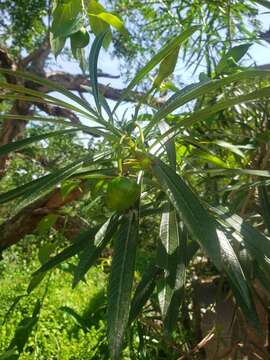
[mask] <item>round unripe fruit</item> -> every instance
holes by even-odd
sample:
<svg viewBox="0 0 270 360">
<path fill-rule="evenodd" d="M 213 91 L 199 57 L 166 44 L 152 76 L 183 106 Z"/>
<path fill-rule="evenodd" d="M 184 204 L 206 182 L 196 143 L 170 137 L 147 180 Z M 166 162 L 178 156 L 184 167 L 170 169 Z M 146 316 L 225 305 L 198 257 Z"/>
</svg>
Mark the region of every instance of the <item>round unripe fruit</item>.
<svg viewBox="0 0 270 360">
<path fill-rule="evenodd" d="M 146 157 L 144 158 L 140 161 L 140 163 L 141 167 L 146 170 L 147 170 L 151 167 L 152 163 L 152 160 L 150 158 Z"/>
<path fill-rule="evenodd" d="M 110 182 L 107 189 L 107 206 L 112 210 L 122 211 L 127 209 L 131 207 L 138 199 L 140 195 L 140 186 L 134 181 L 124 177 L 117 177 Z"/>
<path fill-rule="evenodd" d="M 71 35 L 71 41 L 72 47 L 77 48 L 83 48 L 87 46 L 89 42 L 89 35 L 85 28 L 82 27 L 80 30 L 75 33 Z"/>
</svg>

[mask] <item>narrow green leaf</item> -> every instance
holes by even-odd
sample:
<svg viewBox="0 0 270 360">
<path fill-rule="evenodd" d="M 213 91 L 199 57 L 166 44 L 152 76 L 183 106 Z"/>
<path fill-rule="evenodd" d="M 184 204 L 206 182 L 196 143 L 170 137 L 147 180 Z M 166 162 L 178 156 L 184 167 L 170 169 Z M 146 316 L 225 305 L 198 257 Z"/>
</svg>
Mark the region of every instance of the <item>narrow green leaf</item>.
<svg viewBox="0 0 270 360">
<path fill-rule="evenodd" d="M 22 149 L 27 146 L 41 140 L 47 139 L 51 137 L 72 133 L 79 131 L 78 129 L 70 129 L 66 130 L 62 130 L 46 133 L 39 135 L 32 136 L 28 138 L 21 140 L 15 141 L 11 143 L 1 146 L 0 147 L 0 156 L 6 155 L 7 154 L 13 151 L 17 151 Z"/>
<path fill-rule="evenodd" d="M 269 178 L 270 176 L 270 171 L 266 170 L 257 170 L 249 169 L 233 168 L 221 169 L 217 169 L 211 168 L 213 169 L 204 169 L 203 172 L 218 175 L 227 174 L 225 175 L 233 174 L 246 175 L 264 177 Z M 202 172 L 201 168 L 200 170 L 190 170 L 192 171 L 187 170 L 187 173 L 191 173 Z M 251 186 L 252 184 L 248 185 Z"/>
<path fill-rule="evenodd" d="M 107 138 L 111 137 L 111 134 L 105 132 L 100 129 L 105 129 L 102 127 L 92 127 L 80 124 L 81 123 L 73 123 L 69 121 L 61 120 L 64 118 L 58 117 L 53 117 L 29 115 L 30 116 L 24 115 L 0 114 L 0 115 L 0 120 L 13 120 L 32 121 L 55 123 L 67 126 L 68 127 L 76 128 L 78 132 L 79 130 L 89 134 L 99 136 L 104 136 L 102 137 Z"/>
<path fill-rule="evenodd" d="M 35 276 L 32 276 L 27 288 L 27 294 L 29 294 L 33 292 L 38 286 L 42 281 L 44 278 L 46 274 L 44 273 L 42 273 Z"/>
<path fill-rule="evenodd" d="M 192 26 L 187 30 L 182 33 L 178 36 L 173 39 L 163 48 L 140 70 L 139 70 L 134 78 L 123 92 L 120 99 L 115 106 L 113 113 L 124 98 L 126 98 L 130 91 L 157 65 L 170 54 L 178 47 L 190 37 L 193 33 L 199 29 L 199 26 Z"/>
<path fill-rule="evenodd" d="M 159 140 L 152 144 L 150 148 L 153 148 L 160 143 L 161 140 L 173 134 L 175 136 L 180 132 L 180 128 L 186 128 L 192 126 L 194 123 L 205 120 L 209 118 L 213 115 L 221 111 L 232 107 L 236 105 L 254 100 L 259 100 L 269 96 L 270 92 L 270 87 L 263 87 L 265 88 L 258 89 L 250 93 L 242 95 L 232 98 L 226 100 L 222 100 L 211 106 L 205 108 L 201 110 L 196 111 L 191 115 L 184 118 L 164 134 L 160 136 Z M 158 118 L 158 122 L 160 120 L 158 116 L 155 120 L 155 122 Z M 166 114 L 162 114 L 165 116 L 168 115 L 167 111 Z"/>
<path fill-rule="evenodd" d="M 36 303 L 31 317 L 26 317 L 21 321 L 16 329 L 15 334 L 9 346 L 8 350 L 11 350 L 16 347 L 18 349 L 19 353 L 22 353 L 25 346 L 34 328 L 38 321 L 38 316 L 40 311 L 41 305 L 39 300 L 38 299 Z"/>
<path fill-rule="evenodd" d="M 177 263 L 179 256 L 178 252 L 179 250 L 179 233 L 177 216 L 175 210 L 170 204 L 166 205 L 162 215 L 160 227 L 160 240 L 161 240 L 158 251 L 157 260 L 157 265 L 164 269 L 164 277 L 159 283 L 159 286 L 161 282 L 161 288 L 158 294 L 162 317 L 165 318 L 167 313 L 168 308 L 173 294 L 176 278 L 176 271 Z"/>
<path fill-rule="evenodd" d="M 62 181 L 68 178 L 81 168 L 85 160 L 79 160 L 65 167 L 54 172 L 53 173 L 32 181 L 26 184 L 9 191 L 0 194 L 0 204 L 5 203 L 18 197 L 22 197 L 22 201 L 20 203 L 18 207 L 24 207 L 28 205 L 32 202 L 36 200 L 40 197 L 46 195 L 51 189 Z"/>
<path fill-rule="evenodd" d="M 114 249 L 114 253 L 109 281 L 108 294 L 108 338 L 110 351 L 112 360 L 116 360 L 120 359 L 121 348 L 126 328 L 128 323 L 132 289 L 134 273 L 135 262 L 138 231 L 139 214 L 137 208 L 135 208 L 130 210 L 124 217 L 115 238 Z"/>
<path fill-rule="evenodd" d="M 226 274 L 237 301 L 246 317 L 254 326 L 258 326 L 257 316 L 250 291 L 240 264 L 234 251 L 225 234 L 218 228 L 217 224 L 213 218 L 205 208 L 201 204 L 195 195 L 184 182 L 180 176 L 176 174 L 173 170 L 161 161 L 156 159 L 153 167 L 153 172 L 160 185 L 177 211 L 193 238 L 199 243 L 210 258 L 218 270 Z"/>
<path fill-rule="evenodd" d="M 269 234 L 270 234 L 270 203 L 266 185 L 262 185 L 258 187 L 260 203 L 262 212 L 263 219 Z"/>
<path fill-rule="evenodd" d="M 62 100 L 58 98 L 40 91 L 27 88 L 23 86 L 17 85 L 4 82 L 0 82 L 0 87 L 12 90 L 15 92 L 21 93 L 23 94 L 32 95 L 31 100 L 32 101 L 35 99 L 32 97 L 37 97 L 36 101 L 38 102 L 38 100 L 42 99 L 46 99 L 46 101 L 48 101 L 52 104 L 71 110 L 81 114 L 88 118 L 95 120 L 93 121 L 97 121 L 97 118 L 84 111 L 84 110 L 79 108 L 79 107 Z M 6 93 L 3 97 L 3 98 L 7 97 Z M 91 113 L 95 112 L 91 109 Z"/>
<path fill-rule="evenodd" d="M 44 264 L 34 273 L 33 272 L 33 276 L 37 276 L 46 272 L 50 270 L 68 259 L 74 256 L 84 249 L 88 244 L 89 240 L 93 238 L 95 235 L 98 229 L 96 228 L 89 228 L 89 229 L 82 231 L 74 240 L 74 244 L 73 244 L 66 248 L 58 254 L 50 259 L 49 261 Z"/>
<path fill-rule="evenodd" d="M 103 250 L 109 242 L 113 236 L 117 229 L 119 219 L 117 215 L 113 215 L 108 221 L 103 224 L 93 239 L 89 242 L 80 255 L 80 259 L 78 264 L 74 273 L 74 277 L 72 287 L 74 288 L 85 276 L 88 271 L 95 262 L 100 256 Z"/>
<path fill-rule="evenodd" d="M 205 161 L 215 165 L 215 166 L 223 168 L 227 168 L 228 166 L 222 159 L 213 153 L 208 150 L 209 151 L 205 151 L 200 149 L 195 149 L 190 153 L 189 157 L 193 159 L 197 158 L 197 159 Z"/>
<path fill-rule="evenodd" d="M 254 0 L 256 3 L 270 9 L 270 1 L 266 0 Z"/>
<path fill-rule="evenodd" d="M 170 164 L 173 168 L 174 169 L 176 169 L 176 156 L 175 141 L 173 137 L 171 137 L 167 139 L 166 138 L 164 139 L 165 145 L 164 145 L 166 149 L 167 154 Z M 161 134 L 170 130 L 170 126 L 163 120 L 162 119 L 159 123 L 159 129 Z"/>
<path fill-rule="evenodd" d="M 78 314 L 75 310 L 68 306 L 63 306 L 59 308 L 61 310 L 73 318 L 77 324 L 78 325 L 86 332 L 89 331 L 89 327 L 87 323 L 82 316 Z"/>
<path fill-rule="evenodd" d="M 232 152 L 238 155 L 243 158 L 245 158 L 245 156 L 244 154 L 237 145 L 232 144 L 226 141 L 220 140 L 214 140 L 213 143 L 223 148 L 227 149 Z"/>
<path fill-rule="evenodd" d="M 265 257 L 270 258 L 270 239 L 265 236 L 252 226 L 244 221 L 241 217 L 235 214 L 232 215 L 222 209 L 211 206 L 209 206 L 209 209 L 219 216 L 221 220 L 227 224 L 231 227 L 240 235 L 244 242 L 246 246 L 254 258 L 260 263 L 265 260 Z"/>
<path fill-rule="evenodd" d="M 160 268 L 154 264 L 150 264 L 143 274 L 141 280 L 136 288 L 132 301 L 130 310 L 129 319 L 129 324 L 131 324 L 137 317 L 155 289 L 156 281 L 158 277 L 162 272 Z"/>
<path fill-rule="evenodd" d="M 164 327 L 166 335 L 170 335 L 174 329 L 178 319 L 178 314 L 182 299 L 183 294 L 182 294 L 185 282 L 186 246 L 186 236 L 184 236 L 179 226 L 179 223 L 176 212 L 172 206 L 168 204 L 165 206 L 161 221 L 160 230 L 160 236 L 161 242 L 158 249 L 157 259 L 159 267 L 163 268 L 164 270 L 163 278 L 159 279 L 158 286 L 159 291 L 158 295 L 161 311 L 164 321 Z"/>
<path fill-rule="evenodd" d="M 107 33 L 108 32 L 102 32 L 96 37 L 92 45 L 89 57 L 89 72 L 93 94 L 98 111 L 101 113 L 101 105 L 99 99 L 98 79 L 97 78 L 97 66 L 98 58 L 102 44 Z"/>
<path fill-rule="evenodd" d="M 98 114 L 94 111 L 88 103 L 88 102 L 82 99 L 78 96 L 76 95 L 72 92 L 66 89 L 60 84 L 38 76 L 33 74 L 29 72 L 16 70 L 16 71 L 11 70 L 3 68 L 0 68 L 0 73 L 4 73 L 8 74 L 12 76 L 15 76 L 32 81 L 43 86 L 50 91 L 55 91 L 60 93 L 76 103 L 77 104 L 81 105 L 84 109 L 86 109 L 93 115 L 97 118 Z"/>
<path fill-rule="evenodd" d="M 230 75 L 221 79 L 215 80 L 209 80 L 200 82 L 195 84 L 189 85 L 183 89 L 172 96 L 155 114 L 151 122 L 148 124 L 146 133 L 148 134 L 151 129 L 162 119 L 163 119 L 170 114 L 175 110 L 189 102 L 206 94 L 237 81 L 244 81 L 258 77 L 258 78 L 262 78 L 269 77 L 270 71 L 268 70 L 247 70 L 234 74 Z M 234 98 L 227 101 L 226 107 L 230 107 L 230 102 L 234 99 L 234 101 L 239 100 L 239 104 L 241 102 L 241 98 L 247 95 L 243 95 L 236 98 Z M 254 99 L 255 98 L 260 96 L 259 92 Z M 235 105 L 231 102 L 231 106 Z M 254 91 L 253 95 L 256 95 Z M 212 109 L 210 107 L 206 109 Z"/>
</svg>

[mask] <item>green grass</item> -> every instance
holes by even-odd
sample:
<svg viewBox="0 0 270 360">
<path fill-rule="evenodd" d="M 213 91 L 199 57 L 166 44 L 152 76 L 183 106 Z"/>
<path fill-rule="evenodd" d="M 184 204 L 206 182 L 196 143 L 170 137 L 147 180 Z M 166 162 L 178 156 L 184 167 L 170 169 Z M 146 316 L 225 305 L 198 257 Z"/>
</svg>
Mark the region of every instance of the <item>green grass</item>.
<svg viewBox="0 0 270 360">
<path fill-rule="evenodd" d="M 108 359 L 107 351 L 105 321 L 105 301 L 106 275 L 99 266 L 92 268 L 87 275 L 87 283 L 81 283 L 73 291 L 71 285 L 72 277 L 69 272 L 58 269 L 52 271 L 51 275 L 47 275 L 40 286 L 29 296 L 22 299 L 8 317 L 6 323 L 2 325 L 5 315 L 16 297 L 25 293 L 33 271 L 40 267 L 35 251 L 31 254 L 25 253 L 25 249 L 21 247 L 15 251 L 11 249 L 5 253 L 4 259 L 0 263 L 0 353 L 6 350 L 13 336 L 18 323 L 26 316 L 30 316 L 33 310 L 36 299 L 42 297 L 47 285 L 47 292 L 43 302 L 37 327 L 32 333 L 20 357 L 21 360 L 35 359 L 40 360 L 69 360 Z M 71 315 L 60 309 L 64 306 L 73 309 L 82 317 L 87 325 L 87 331 L 84 331 Z"/>
</svg>

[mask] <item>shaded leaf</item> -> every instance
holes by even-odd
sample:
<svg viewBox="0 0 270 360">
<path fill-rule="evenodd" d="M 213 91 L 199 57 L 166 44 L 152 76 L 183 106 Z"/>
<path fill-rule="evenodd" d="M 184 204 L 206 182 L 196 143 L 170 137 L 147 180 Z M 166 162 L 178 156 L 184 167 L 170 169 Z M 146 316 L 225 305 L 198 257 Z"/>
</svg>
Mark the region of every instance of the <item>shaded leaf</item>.
<svg viewBox="0 0 270 360">
<path fill-rule="evenodd" d="M 150 264 L 143 274 L 141 280 L 136 288 L 132 301 L 130 310 L 129 319 L 129 323 L 131 323 L 135 320 L 150 297 L 154 290 L 158 276 L 162 273 L 162 271 L 159 267 L 154 264 Z"/>
<path fill-rule="evenodd" d="M 177 211 L 192 236 L 202 247 L 219 271 L 225 272 L 229 281 L 237 301 L 246 317 L 254 326 L 258 327 L 258 321 L 256 312 L 247 282 L 237 257 L 224 232 L 219 229 L 214 219 L 202 205 L 195 195 L 184 182 L 180 176 L 176 174 L 173 170 L 157 158 L 153 167 L 154 174 L 162 188 Z"/>
<path fill-rule="evenodd" d="M 266 185 L 262 185 L 258 187 L 259 196 L 262 213 L 263 219 L 268 231 L 268 234 L 270 234 L 270 203 Z"/>
<path fill-rule="evenodd" d="M 130 210 L 123 218 L 122 222 L 115 237 L 114 248 L 114 253 L 109 281 L 108 292 L 108 338 L 110 351 L 112 359 L 116 360 L 120 359 L 121 348 L 126 327 L 128 323 L 132 288 L 134 273 L 135 262 L 138 231 L 138 225 L 139 217 L 138 210 L 134 208 Z"/>
<path fill-rule="evenodd" d="M 74 256 L 84 249 L 87 245 L 90 239 L 95 236 L 96 233 L 98 229 L 96 228 L 90 228 L 88 229 L 83 231 L 74 239 L 75 243 L 66 248 L 54 257 L 50 258 L 50 260 L 41 266 L 32 276 L 36 276 L 48 271 L 49 270 L 60 264 L 70 258 Z"/>
<path fill-rule="evenodd" d="M 79 262 L 75 270 L 74 274 L 73 285 L 72 283 L 73 288 L 83 279 L 85 275 L 91 267 L 100 256 L 103 250 L 111 239 L 117 229 L 118 225 L 119 219 L 117 215 L 113 215 L 98 231 L 81 253 Z"/>
</svg>

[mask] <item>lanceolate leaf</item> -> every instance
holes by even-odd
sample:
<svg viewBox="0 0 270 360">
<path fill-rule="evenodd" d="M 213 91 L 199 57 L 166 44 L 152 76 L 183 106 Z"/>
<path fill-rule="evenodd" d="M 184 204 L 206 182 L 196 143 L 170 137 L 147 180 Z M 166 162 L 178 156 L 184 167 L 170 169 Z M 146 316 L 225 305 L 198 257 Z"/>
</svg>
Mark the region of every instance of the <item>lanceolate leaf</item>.
<svg viewBox="0 0 270 360">
<path fill-rule="evenodd" d="M 229 281 L 237 301 L 245 315 L 254 326 L 258 326 L 257 315 L 248 286 L 243 272 L 237 257 L 225 234 L 217 228 L 217 224 L 213 218 L 203 206 L 195 195 L 184 182 L 180 176 L 176 174 L 173 170 L 157 158 L 153 167 L 153 172 L 161 186 L 180 216 L 193 238 L 201 245 L 205 252 L 210 258 L 219 271 L 225 272 Z"/>
<path fill-rule="evenodd" d="M 89 73 L 95 101 L 99 113 L 101 113 L 101 104 L 99 100 L 98 80 L 97 79 L 97 65 L 99 53 L 103 42 L 107 32 L 105 31 L 96 36 L 96 37 L 91 48 L 90 54 L 89 57 Z"/>
<path fill-rule="evenodd" d="M 268 234 L 270 234 L 270 204 L 269 197 L 267 191 L 267 187 L 264 185 L 258 187 L 260 201 L 263 219 L 268 231 Z"/>
<path fill-rule="evenodd" d="M 4 193 L 0 194 L 0 204 L 4 203 L 19 197 L 22 197 L 22 200 L 19 205 L 22 207 L 26 206 L 40 197 L 46 195 L 51 189 L 62 181 L 68 178 L 82 167 L 84 162 L 84 159 L 75 162 L 61 169 L 56 171 L 51 174 L 45 176 L 14 189 Z"/>
<path fill-rule="evenodd" d="M 164 145 L 166 149 L 167 155 L 171 166 L 175 169 L 176 167 L 176 155 L 175 142 L 174 138 L 170 137 L 172 138 L 164 139 L 165 145 Z M 164 121 L 166 120 L 161 120 L 159 124 L 160 133 L 162 134 L 170 129 L 170 126 Z"/>
<path fill-rule="evenodd" d="M 138 227 L 139 215 L 138 210 L 135 208 L 130 210 L 124 217 L 115 238 L 114 249 L 114 253 L 109 281 L 108 294 L 108 340 L 112 359 L 116 360 L 120 359 L 121 348 L 125 332 L 128 322 L 132 288 L 134 273 L 137 240 L 138 236 Z"/>
<path fill-rule="evenodd" d="M 179 227 L 179 223 L 175 209 L 171 205 L 167 205 L 164 210 L 161 221 L 160 232 L 160 237 L 161 241 L 158 253 L 158 265 L 164 269 L 164 277 L 159 281 L 158 286 L 160 290 L 158 296 L 162 315 L 164 319 L 165 334 L 171 334 L 177 322 L 179 309 L 182 299 L 181 295 L 185 282 L 186 247 L 186 238 Z"/>
<path fill-rule="evenodd" d="M 175 110 L 189 102 L 195 99 L 213 91 L 237 81 L 245 81 L 250 79 L 268 77 L 270 76 L 270 70 L 247 70 L 226 77 L 221 79 L 215 80 L 211 80 L 200 82 L 196 84 L 189 85 L 174 95 L 157 111 L 152 120 L 147 127 L 147 134 L 153 126 L 170 114 Z M 240 98 L 242 97 L 236 97 L 235 100 Z M 230 105 L 233 106 L 234 104 Z"/>
<path fill-rule="evenodd" d="M 22 97 L 21 95 L 22 100 L 24 95 L 31 95 L 31 97 L 29 97 L 29 101 L 33 101 L 34 102 L 36 96 L 36 101 L 38 102 L 39 100 L 65 108 L 76 112 L 81 114 L 88 118 L 90 118 L 96 121 L 97 121 L 97 117 L 95 117 L 91 114 L 78 106 L 75 106 L 78 104 L 78 100 L 76 105 L 71 104 L 68 102 L 60 99 L 56 97 L 37 90 L 30 89 L 20 85 L 13 84 L 2 82 L 0 82 L 0 86 L 18 93 L 23 94 Z M 1 98 L 8 98 L 8 94 L 4 94 Z M 90 112 L 93 113 L 93 110 Z M 89 110 L 89 108 L 86 109 Z"/>
<path fill-rule="evenodd" d="M 258 4 L 270 9 L 270 1 L 268 0 L 255 0 L 256 4 L 257 2 Z"/>
<path fill-rule="evenodd" d="M 117 215 L 113 215 L 99 230 L 96 234 L 92 241 L 87 244 L 80 256 L 79 262 L 74 273 L 73 286 L 74 287 L 82 280 L 87 272 L 95 262 L 100 256 L 102 251 L 106 246 L 109 242 L 116 231 L 118 226 L 119 219 Z"/>
<path fill-rule="evenodd" d="M 43 86 L 50 91 L 55 91 L 60 93 L 76 103 L 77 104 L 81 105 L 84 109 L 86 109 L 95 116 L 97 117 L 98 115 L 91 107 L 88 103 L 89 102 L 85 101 L 64 87 L 57 83 L 43 78 L 28 72 L 16 70 L 16 71 L 11 70 L 3 68 L 0 68 L 0 73 L 8 74 L 12 76 L 15 76 L 32 81 Z"/>
<path fill-rule="evenodd" d="M 136 318 L 139 314 L 143 307 L 146 303 L 155 289 L 156 281 L 158 277 L 162 272 L 162 269 L 157 266 L 153 264 L 150 264 L 143 274 L 140 282 L 137 287 L 132 300 L 130 312 L 129 317 L 129 323 L 132 323 Z"/>
<path fill-rule="evenodd" d="M 198 26 L 194 26 L 192 27 L 173 39 L 146 64 L 141 70 L 139 70 L 134 78 L 129 84 L 123 93 L 120 100 L 117 103 L 114 109 L 114 112 L 124 98 L 125 99 L 131 90 L 157 65 L 177 48 L 192 35 L 195 31 L 199 29 L 199 27 Z"/>
<path fill-rule="evenodd" d="M 159 140 L 151 145 L 151 148 L 153 148 L 163 139 L 167 137 L 168 139 L 170 134 L 174 134 L 175 137 L 180 131 L 180 127 L 181 129 L 189 127 L 198 122 L 205 120 L 209 118 L 213 115 L 221 111 L 232 107 L 239 104 L 254 100 L 258 100 L 269 96 L 270 92 L 270 87 L 269 86 L 257 90 L 250 93 L 238 96 L 230 99 L 222 100 L 211 106 L 205 108 L 201 110 L 196 111 L 191 115 L 184 118 L 180 121 L 174 126 L 172 126 L 170 130 L 166 131 L 163 135 L 160 136 Z M 170 113 L 166 111 L 163 115 L 166 116 Z"/>
<path fill-rule="evenodd" d="M 97 228 L 89 228 L 89 229 L 82 231 L 74 240 L 75 243 L 66 248 L 58 254 L 57 255 L 53 257 L 40 267 L 40 268 L 32 275 L 37 276 L 55 267 L 70 258 L 74 256 L 84 249 L 95 235 L 98 230 Z"/>
<path fill-rule="evenodd" d="M 261 264 L 265 261 L 265 257 L 270 258 L 270 239 L 266 237 L 255 228 L 250 225 L 243 220 L 240 216 L 235 214 L 233 215 L 229 214 L 221 209 L 210 206 L 209 209 L 219 216 L 220 219 L 228 226 L 232 228 L 240 235 L 244 242 L 247 248 L 255 259 Z"/>
<path fill-rule="evenodd" d="M 164 269 L 164 277 L 159 284 L 161 288 L 159 294 L 159 301 L 162 315 L 165 317 L 172 297 L 176 279 L 176 274 L 177 262 L 179 258 L 179 233 L 177 216 L 175 210 L 170 204 L 166 205 L 162 215 L 160 227 L 160 238 L 161 240 L 157 257 L 157 262 L 158 266 Z"/>
<path fill-rule="evenodd" d="M 6 155 L 7 154 L 13 151 L 17 151 L 22 149 L 27 146 L 38 141 L 50 138 L 50 137 L 62 135 L 79 131 L 79 129 L 69 129 L 65 130 L 61 130 L 34 136 L 21 140 L 17 141 L 1 146 L 0 147 L 0 156 Z"/>
<path fill-rule="evenodd" d="M 26 317 L 21 321 L 16 329 L 15 334 L 9 346 L 8 350 L 11 350 L 16 347 L 20 354 L 23 350 L 26 344 L 33 329 L 37 323 L 41 305 L 39 300 L 38 299 L 36 303 L 31 317 Z"/>
</svg>

